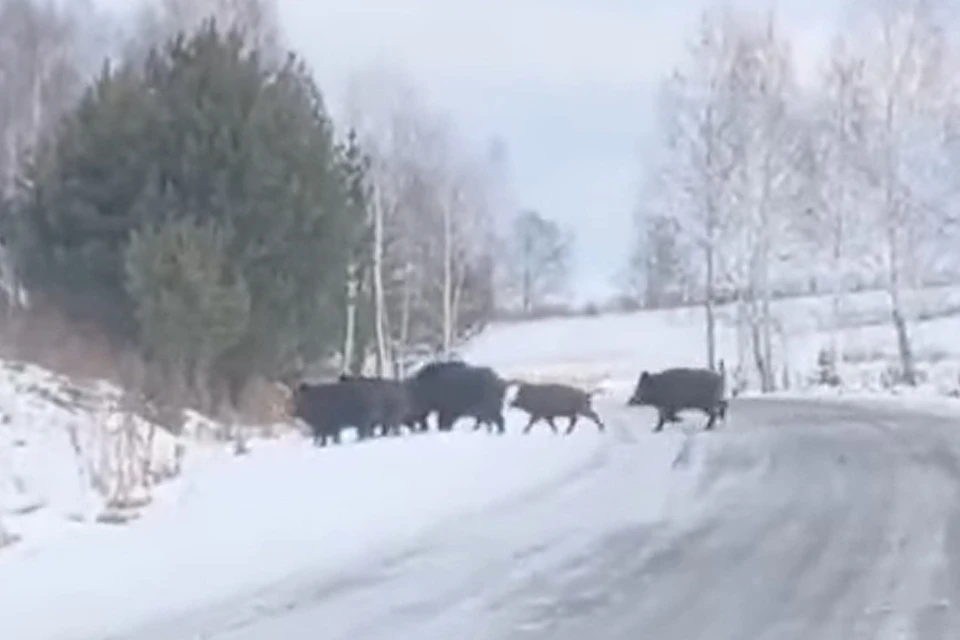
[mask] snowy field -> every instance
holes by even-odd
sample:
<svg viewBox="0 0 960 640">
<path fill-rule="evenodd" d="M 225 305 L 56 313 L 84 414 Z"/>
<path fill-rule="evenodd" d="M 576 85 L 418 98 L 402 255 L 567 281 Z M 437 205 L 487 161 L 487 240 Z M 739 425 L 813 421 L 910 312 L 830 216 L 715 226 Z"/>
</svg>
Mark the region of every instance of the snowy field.
<svg viewBox="0 0 960 640">
<path fill-rule="evenodd" d="M 685 308 L 665 311 L 612 314 L 593 317 L 556 318 L 533 322 L 505 323 L 491 327 L 474 341 L 469 355 L 498 367 L 505 375 L 533 379 L 571 380 L 588 387 L 602 386 L 617 395 L 627 394 L 642 369 L 655 370 L 671 366 L 704 366 L 706 338 L 703 308 Z M 919 371 L 926 381 L 918 393 L 929 395 L 956 394 L 960 385 L 960 288 L 938 288 L 905 293 L 904 300 L 909 311 L 910 335 Z M 888 300 L 883 292 L 868 292 L 848 297 L 840 333 L 845 360 L 839 368 L 844 381 L 842 392 L 889 392 L 882 383 L 886 371 L 896 364 L 896 340 L 889 319 Z M 774 359 L 778 366 L 778 381 L 783 379 L 784 368 L 792 391 L 813 391 L 811 381 L 816 372 L 818 352 L 830 344 L 830 301 L 822 296 L 775 301 L 772 314 L 781 327 L 774 333 Z M 718 308 L 718 354 L 725 362 L 729 376 L 738 359 L 733 306 Z"/>
<path fill-rule="evenodd" d="M 188 436 L 178 439 L 141 421 L 135 424 L 133 439 L 116 435 L 118 392 L 106 385 L 82 386 L 34 367 L 6 363 L 0 366 L 0 520 L 9 544 L 0 547 L 0 619 L 3 636 L 20 640 L 101 637 L 159 616 L 192 610 L 296 576 L 333 577 L 402 549 L 437 527 L 496 507 L 536 497 L 566 484 L 627 443 L 632 444 L 642 487 L 665 486 L 686 440 L 679 434 L 649 434 L 653 411 L 636 409 L 637 422 L 618 426 L 621 437 L 599 433 L 586 423 L 570 438 L 555 437 L 543 426 L 525 437 L 518 434 L 526 416 L 510 409 L 506 437 L 471 431 L 466 420 L 457 432 L 354 443 L 349 436 L 344 446 L 319 449 L 290 429 L 280 438 L 252 440 L 248 456 L 234 456 L 229 447 Z M 622 406 L 639 371 L 683 364 L 701 365 L 704 349 L 702 311 L 685 310 L 549 320 L 493 326 L 461 352 L 468 361 L 492 365 L 506 377 L 565 381 L 600 390 L 597 408 Z M 928 389 L 943 396 L 956 391 L 960 358 L 960 290 L 941 289 L 914 293 L 908 298 L 916 318 L 910 329 L 921 370 L 929 375 Z M 883 295 L 870 293 L 851 299 L 844 333 L 846 390 L 873 391 L 896 350 Z M 827 343 L 827 306 L 823 299 L 797 299 L 776 304 L 775 313 L 782 323 L 780 354 L 795 382 L 792 393 L 810 393 L 805 382 L 815 372 L 817 351 Z M 149 487 L 125 498 L 137 503 L 136 518 L 122 525 L 99 522 L 119 475 Z M 721 309 L 720 354 L 729 365 L 737 359 L 729 309 Z M 653 521 L 666 517 L 666 503 L 652 494 L 631 517 Z M 945 398 L 941 410 L 951 413 L 955 399 Z M 139 464 L 124 467 L 132 449 Z"/>
</svg>

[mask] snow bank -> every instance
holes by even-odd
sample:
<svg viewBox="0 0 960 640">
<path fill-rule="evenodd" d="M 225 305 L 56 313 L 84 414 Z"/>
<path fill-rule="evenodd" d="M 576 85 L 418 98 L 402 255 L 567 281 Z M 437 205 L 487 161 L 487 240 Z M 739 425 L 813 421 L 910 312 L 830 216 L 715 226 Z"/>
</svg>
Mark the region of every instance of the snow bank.
<svg viewBox="0 0 960 640">
<path fill-rule="evenodd" d="M 41 368 L 25 364 L 0 361 L 0 522 L 21 539 L 20 545 L 30 548 L 45 544 L 93 523 L 102 513 L 108 496 L 117 497 L 117 480 L 123 475 L 133 490 L 175 475 L 183 454 L 183 445 L 180 440 L 140 419 L 131 417 L 128 424 L 118 412 L 119 390 L 105 384 L 81 385 Z M 149 497 L 135 492 L 128 496 L 131 500 L 144 501 Z"/>
<path fill-rule="evenodd" d="M 406 544 L 444 520 L 461 517 L 503 501 L 527 498 L 587 467 L 600 453 L 604 437 L 585 429 L 565 439 L 546 434 L 491 436 L 484 433 L 459 432 L 386 440 L 319 449 L 298 438 L 256 443 L 250 456 L 210 458 L 167 487 L 162 500 L 139 520 L 122 527 L 83 532 L 52 546 L 27 550 L 13 547 L 0 555 L 0 618 L 5 636 L 19 640 L 98 637 L 127 628 L 162 612 L 186 611 L 296 575 L 333 572 Z"/>
</svg>

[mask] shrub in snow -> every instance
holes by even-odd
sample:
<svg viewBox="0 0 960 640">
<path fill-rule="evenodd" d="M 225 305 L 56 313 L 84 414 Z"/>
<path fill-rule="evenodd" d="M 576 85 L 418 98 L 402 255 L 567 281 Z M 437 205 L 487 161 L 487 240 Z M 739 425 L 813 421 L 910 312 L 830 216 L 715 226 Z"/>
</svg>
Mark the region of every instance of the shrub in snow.
<svg viewBox="0 0 960 640">
<path fill-rule="evenodd" d="M 734 368 L 732 375 L 732 385 L 730 391 L 731 397 L 736 397 L 745 391 L 749 389 L 749 378 L 745 367 L 739 365 Z"/>
<path fill-rule="evenodd" d="M 825 348 L 821 348 L 818 353 L 817 362 L 816 384 L 821 386 L 838 387 L 843 383 L 837 371 L 836 362 L 836 354 L 833 349 Z"/>
<path fill-rule="evenodd" d="M 128 408 L 116 402 L 109 402 L 99 413 L 90 429 L 80 430 L 75 423 L 68 426 L 70 441 L 80 466 L 79 471 L 103 500 L 106 511 L 98 516 L 98 521 L 107 522 L 125 521 L 137 516 L 135 510 L 151 502 L 150 490 L 158 482 L 175 477 L 180 474 L 185 451 L 183 443 L 153 423 L 145 421 Z"/>
<path fill-rule="evenodd" d="M 898 364 L 888 362 L 881 373 L 880 382 L 881 387 L 886 390 L 892 390 L 897 387 L 906 386 L 916 386 L 926 383 L 929 377 L 926 371 L 917 365 L 914 375 L 915 384 L 908 385 L 902 369 Z"/>
</svg>

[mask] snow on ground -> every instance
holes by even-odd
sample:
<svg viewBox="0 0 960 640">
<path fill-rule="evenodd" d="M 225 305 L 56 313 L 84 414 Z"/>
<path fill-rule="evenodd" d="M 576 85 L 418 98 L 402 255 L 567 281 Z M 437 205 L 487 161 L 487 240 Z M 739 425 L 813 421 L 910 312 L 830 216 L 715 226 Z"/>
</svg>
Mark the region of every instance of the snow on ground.
<svg viewBox="0 0 960 640">
<path fill-rule="evenodd" d="M 319 449 L 295 437 L 256 443 L 250 456 L 210 459 L 167 487 L 167 495 L 142 518 L 123 527 L 85 531 L 55 545 L 22 551 L 15 546 L 0 555 L 0 612 L 5 636 L 20 639 L 101 637 L 163 613 L 189 610 L 296 576 L 333 574 L 411 543 L 433 526 L 542 489 L 575 473 L 599 454 L 602 437 L 585 430 L 566 439 L 546 435 L 496 437 L 481 433 L 433 434 Z"/>
<path fill-rule="evenodd" d="M 118 390 L 106 384 L 81 385 L 37 367 L 26 364 L 0 361 L 0 524 L 20 538 L 27 547 L 54 541 L 58 537 L 90 525 L 103 513 L 107 497 L 117 497 L 118 465 L 121 461 L 117 447 L 125 447 L 126 461 L 137 461 L 137 469 L 123 469 L 127 477 L 136 480 L 146 474 L 154 482 L 175 474 L 182 451 L 179 440 L 139 419 L 133 419 L 127 441 L 117 435 L 124 426 L 117 418 Z M 131 501 L 143 501 L 147 497 L 134 492 L 128 496 Z M 106 482 L 101 492 L 95 488 L 97 482 Z"/>
<path fill-rule="evenodd" d="M 528 379 L 568 380 L 589 387 L 601 386 L 617 397 L 626 395 L 642 370 L 656 370 L 671 366 L 703 366 L 706 340 L 703 310 L 699 307 L 666 310 L 573 317 L 495 324 L 478 337 L 465 353 L 467 357 L 496 366 L 504 375 Z M 909 331 L 919 368 L 932 392 L 939 394 L 955 393 L 960 385 L 960 288 L 940 288 L 907 292 L 903 298 L 911 311 Z M 867 292 L 850 296 L 845 305 L 841 335 L 845 360 L 840 370 L 847 391 L 882 391 L 885 377 L 896 358 L 896 341 L 889 319 L 888 302 L 883 292 Z M 775 361 L 786 364 L 786 372 L 792 388 L 806 388 L 816 373 L 818 352 L 830 344 L 830 307 L 828 297 L 806 297 L 774 302 L 773 313 L 783 329 L 774 332 Z M 718 308 L 718 354 L 725 362 L 729 376 L 737 362 L 737 343 L 732 306 Z"/>
<path fill-rule="evenodd" d="M 152 501 L 138 519 L 119 526 L 96 523 L 104 498 L 90 486 L 97 471 L 112 458 L 106 426 L 115 415 L 116 391 L 105 386 L 80 386 L 31 366 L 0 364 L 0 524 L 22 539 L 0 550 L 0 618 L 5 636 L 24 640 L 103 636 L 157 616 L 198 608 L 295 577 L 320 580 L 404 548 L 435 527 L 567 485 L 624 446 L 634 445 L 630 466 L 644 470 L 643 486 L 674 486 L 668 476 L 678 464 L 689 465 L 686 439 L 679 434 L 650 435 L 645 429 L 599 434 L 586 424 L 571 437 L 556 437 L 541 428 L 525 438 L 516 433 L 526 417 L 513 409 L 507 413 L 510 433 L 501 438 L 470 430 L 467 420 L 459 432 L 389 439 L 318 449 L 295 432 L 274 440 L 254 440 L 249 455 L 237 457 L 226 446 L 170 437 L 164 432 L 139 444 L 149 450 L 151 477 L 165 480 L 151 490 Z M 640 370 L 702 363 L 705 339 L 700 309 L 543 320 L 493 326 L 462 351 L 467 360 L 491 365 L 506 377 L 568 381 L 599 390 L 598 410 L 622 406 Z M 910 330 L 922 369 L 937 381 L 934 391 L 950 392 L 960 357 L 960 292 L 943 288 L 907 296 L 917 317 Z M 844 372 L 850 387 L 872 388 L 895 351 L 892 330 L 887 326 L 884 295 L 870 292 L 849 300 L 844 343 L 848 358 Z M 779 345 L 798 385 L 814 374 L 818 350 L 827 343 L 827 304 L 823 298 L 779 301 L 774 308 L 784 327 Z M 719 352 L 730 368 L 737 359 L 729 307 L 721 310 Z M 632 517 L 653 520 L 667 516 L 665 503 L 653 492 Z M 649 416 L 638 414 L 638 423 L 647 424 Z"/>
<path fill-rule="evenodd" d="M 206 443 L 194 438 L 154 437 L 156 475 L 178 465 L 180 474 L 152 487 L 149 503 L 136 519 L 120 525 L 96 522 L 105 500 L 92 486 L 94 468 L 104 453 L 103 426 L 112 417 L 118 392 L 106 385 L 80 386 L 36 367 L 0 363 L 0 401 L 6 417 L 0 421 L 0 522 L 21 540 L 0 550 L 0 617 L 4 636 L 21 640 L 102 637 L 159 616 L 195 609 L 297 577 L 320 580 L 404 548 L 433 528 L 495 507 L 528 500 L 567 484 L 598 464 L 618 441 L 586 425 L 569 437 L 556 437 L 544 428 L 519 436 L 526 415 L 508 410 L 508 434 L 502 437 L 473 431 L 467 419 L 454 434 L 433 433 L 359 443 L 348 436 L 340 447 L 316 448 L 300 434 L 289 432 L 281 438 L 252 440 L 250 454 L 236 457 L 227 445 Z M 637 453 L 647 486 L 662 484 L 682 446 L 682 437 L 646 441 Z M 638 507 L 636 517 L 661 518 L 665 503 L 651 498 Z"/>
</svg>

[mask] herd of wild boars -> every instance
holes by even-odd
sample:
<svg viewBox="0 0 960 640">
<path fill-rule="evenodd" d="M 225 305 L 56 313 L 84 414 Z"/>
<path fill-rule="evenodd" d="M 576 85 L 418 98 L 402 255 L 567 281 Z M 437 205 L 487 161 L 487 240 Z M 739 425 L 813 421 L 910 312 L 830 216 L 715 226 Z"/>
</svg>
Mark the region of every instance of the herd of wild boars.
<svg viewBox="0 0 960 640">
<path fill-rule="evenodd" d="M 439 361 L 426 364 L 413 375 L 402 380 L 371 377 L 342 375 L 336 381 L 313 384 L 302 382 L 293 390 L 290 400 L 290 414 L 308 425 L 316 445 L 339 444 L 344 428 L 355 428 L 359 440 L 401 434 L 405 428 L 410 434 L 429 431 L 429 418 L 435 414 L 437 431 L 451 431 L 459 418 L 474 418 L 474 432 L 484 426 L 489 433 L 505 434 L 504 402 L 509 388 L 517 388 L 508 406 L 523 411 L 530 417 L 522 433 L 528 433 L 537 422 L 544 421 L 554 433 L 559 433 L 555 420 L 562 417 L 569 422 L 564 434 L 571 434 L 581 417 L 593 422 L 602 433 L 606 426 L 591 404 L 595 391 L 586 391 L 567 384 L 529 382 L 505 379 L 490 367 L 473 365 L 460 361 Z M 697 408 L 708 415 L 707 429 L 712 429 L 717 418 L 725 419 L 727 402 L 724 396 L 724 376 L 721 362 L 720 373 L 705 369 L 676 368 L 654 373 L 643 371 L 627 406 L 650 406 L 658 409 L 659 419 L 654 431 L 661 431 L 666 421 L 679 422 L 678 411 Z"/>
<path fill-rule="evenodd" d="M 435 413 L 438 431 L 450 431 L 458 418 L 471 416 L 476 420 L 475 429 L 485 424 L 501 433 L 506 432 L 502 409 L 507 383 L 490 368 L 469 365 L 458 361 L 428 363 L 413 376 L 403 380 L 342 375 L 337 381 L 317 384 L 301 383 L 293 392 L 291 403 L 292 414 L 310 427 L 315 443 L 325 446 L 329 440 L 339 444 L 342 429 L 354 426 L 361 441 L 375 436 L 398 435 L 404 428 L 413 433 L 428 431 L 428 418 Z"/>
</svg>

